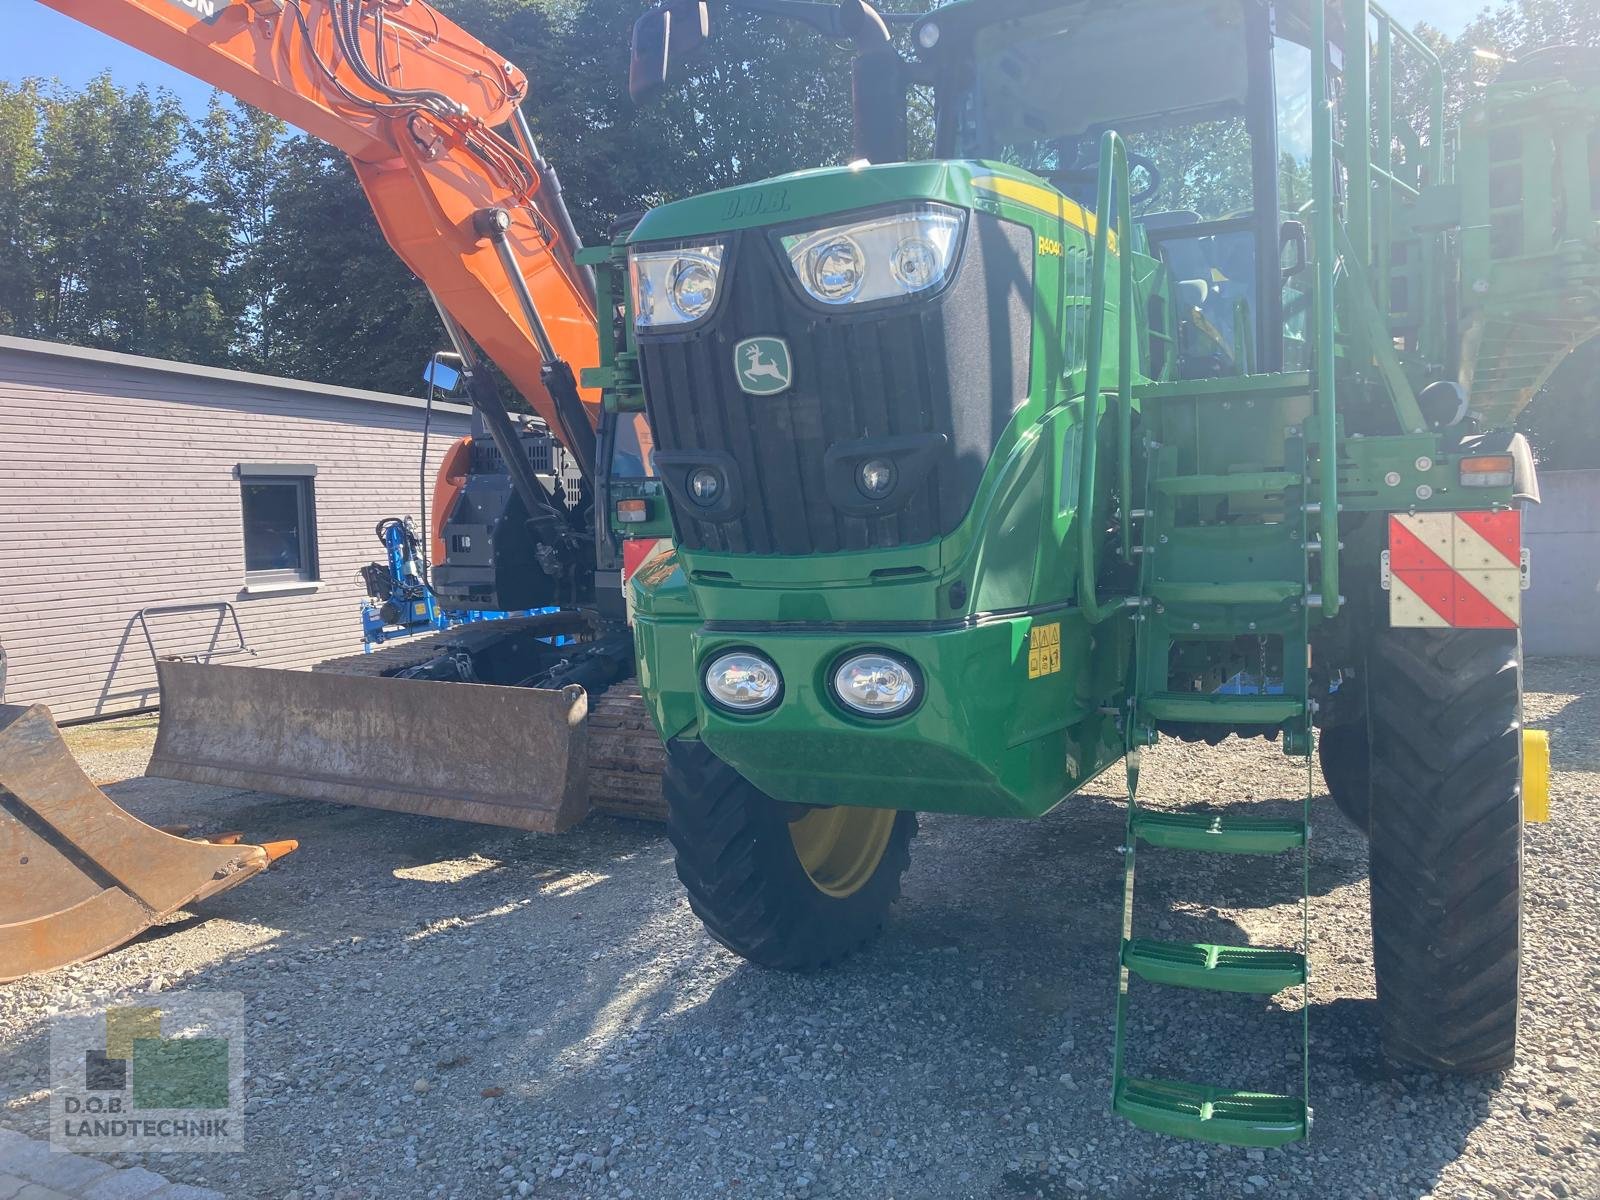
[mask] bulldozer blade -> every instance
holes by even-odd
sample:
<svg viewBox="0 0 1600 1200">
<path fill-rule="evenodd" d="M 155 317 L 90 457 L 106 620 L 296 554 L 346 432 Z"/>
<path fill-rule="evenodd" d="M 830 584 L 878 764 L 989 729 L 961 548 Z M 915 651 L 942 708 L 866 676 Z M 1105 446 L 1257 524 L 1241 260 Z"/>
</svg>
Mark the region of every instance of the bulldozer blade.
<svg viewBox="0 0 1600 1200">
<path fill-rule="evenodd" d="M 158 662 L 161 716 L 148 775 L 551 833 L 562 832 L 587 816 L 586 693 L 578 686 L 549 690 L 252 667 L 207 665 L 171 660 Z"/>
<path fill-rule="evenodd" d="M 243 844 L 222 846 L 185 840 L 144 824 L 111 801 L 76 764 L 46 706 L 0 706 L 0 983 L 92 958 L 118 946 L 171 913 L 241 882 L 267 866 L 272 856 L 265 847 Z"/>
</svg>

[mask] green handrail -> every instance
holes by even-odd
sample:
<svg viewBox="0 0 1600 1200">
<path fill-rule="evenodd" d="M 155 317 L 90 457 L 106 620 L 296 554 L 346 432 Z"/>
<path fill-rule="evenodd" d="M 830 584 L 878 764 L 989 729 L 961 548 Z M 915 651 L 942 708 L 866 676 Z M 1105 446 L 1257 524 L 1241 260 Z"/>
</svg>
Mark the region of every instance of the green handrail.
<svg viewBox="0 0 1600 1200">
<path fill-rule="evenodd" d="M 1313 117 L 1313 196 L 1315 330 L 1314 367 L 1321 461 L 1320 484 L 1320 517 L 1322 613 L 1330 619 L 1339 611 L 1339 557 L 1337 480 L 1336 337 L 1334 268 L 1336 232 L 1333 110 L 1327 79 L 1328 52 L 1326 4 L 1313 3 L 1312 107 Z"/>
<path fill-rule="evenodd" d="M 1118 384 L 1118 445 L 1121 516 L 1120 544 L 1123 561 L 1132 562 L 1130 501 L 1132 490 L 1132 383 L 1135 342 L 1133 319 L 1133 253 L 1128 241 L 1133 228 L 1129 192 L 1127 150 L 1118 133 L 1108 130 L 1101 137 L 1086 367 L 1077 519 L 1080 578 L 1078 588 L 1078 606 L 1089 622 L 1099 624 L 1124 605 L 1121 600 L 1103 603 L 1097 597 L 1098 562 L 1094 513 L 1097 486 L 1098 428 L 1106 312 L 1109 301 L 1107 267 L 1112 231 L 1109 216 L 1116 201 L 1119 270 L 1118 317 L 1119 341 Z"/>
</svg>

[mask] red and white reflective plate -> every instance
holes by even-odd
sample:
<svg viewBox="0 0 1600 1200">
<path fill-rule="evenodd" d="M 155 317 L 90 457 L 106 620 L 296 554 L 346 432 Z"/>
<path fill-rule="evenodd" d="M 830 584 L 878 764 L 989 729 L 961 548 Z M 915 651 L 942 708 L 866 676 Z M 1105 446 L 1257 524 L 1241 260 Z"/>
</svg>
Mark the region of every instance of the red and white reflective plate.
<svg viewBox="0 0 1600 1200">
<path fill-rule="evenodd" d="M 1519 511 L 1390 514 L 1386 573 L 1391 627 L 1516 628 L 1520 623 L 1520 594 L 1524 585 Z"/>
</svg>

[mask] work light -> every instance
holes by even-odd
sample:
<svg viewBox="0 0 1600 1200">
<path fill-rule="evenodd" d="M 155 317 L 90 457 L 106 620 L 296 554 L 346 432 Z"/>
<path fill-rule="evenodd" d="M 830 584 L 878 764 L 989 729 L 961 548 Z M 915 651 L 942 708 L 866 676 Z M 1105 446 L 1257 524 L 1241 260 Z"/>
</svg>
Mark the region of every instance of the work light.
<svg viewBox="0 0 1600 1200">
<path fill-rule="evenodd" d="M 713 659 L 705 669 L 703 677 L 706 693 L 713 703 L 732 712 L 748 715 L 764 711 L 777 704 L 782 692 L 782 680 L 776 664 L 749 650 L 738 650 L 725 653 Z"/>
<path fill-rule="evenodd" d="M 891 717 L 907 711 L 918 700 L 919 684 L 917 672 L 909 662 L 884 652 L 873 651 L 851 655 L 838 665 L 833 674 L 833 691 L 840 703 L 857 714 L 872 717 Z"/>
</svg>

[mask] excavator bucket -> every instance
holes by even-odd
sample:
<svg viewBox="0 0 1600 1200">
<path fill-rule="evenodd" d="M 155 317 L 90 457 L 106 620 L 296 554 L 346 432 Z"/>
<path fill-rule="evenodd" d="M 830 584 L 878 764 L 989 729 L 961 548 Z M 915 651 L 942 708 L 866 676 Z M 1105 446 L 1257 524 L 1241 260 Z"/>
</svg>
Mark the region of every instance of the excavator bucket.
<svg viewBox="0 0 1600 1200">
<path fill-rule="evenodd" d="M 175 911 L 238 884 L 293 848 L 295 843 L 217 845 L 186 840 L 148 826 L 117 806 L 79 769 L 45 706 L 0 706 L 0 983 L 94 957 L 118 946 Z"/>
<path fill-rule="evenodd" d="M 213 665 L 165 660 L 158 663 L 162 715 L 148 775 L 551 833 L 562 832 L 587 816 L 586 693 L 577 685 L 555 690 L 381 677 L 374 675 Z"/>
</svg>

